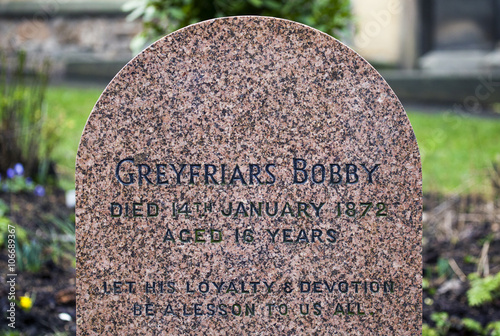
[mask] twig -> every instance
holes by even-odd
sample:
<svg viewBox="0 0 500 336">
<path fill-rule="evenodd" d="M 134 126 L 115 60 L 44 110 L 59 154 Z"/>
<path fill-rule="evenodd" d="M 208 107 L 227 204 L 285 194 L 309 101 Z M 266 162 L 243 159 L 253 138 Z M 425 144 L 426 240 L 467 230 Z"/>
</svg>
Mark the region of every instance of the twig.
<svg viewBox="0 0 500 336">
<path fill-rule="evenodd" d="M 466 276 L 460 268 L 456 262 L 453 258 L 450 258 L 448 261 L 449 264 L 452 269 L 458 277 L 462 282 L 466 282 L 467 281 L 467 277 Z"/>
<path fill-rule="evenodd" d="M 488 276 L 489 274 L 489 269 L 488 252 L 490 244 L 490 242 L 486 241 L 482 249 L 480 259 L 478 263 L 477 272 L 479 274 L 483 273 L 483 276 Z"/>
</svg>

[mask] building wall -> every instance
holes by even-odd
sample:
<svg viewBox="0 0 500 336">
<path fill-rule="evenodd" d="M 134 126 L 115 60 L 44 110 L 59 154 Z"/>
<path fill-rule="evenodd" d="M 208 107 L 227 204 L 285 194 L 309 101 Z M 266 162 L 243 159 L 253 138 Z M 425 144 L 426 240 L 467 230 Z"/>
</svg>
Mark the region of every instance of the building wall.
<svg viewBox="0 0 500 336">
<path fill-rule="evenodd" d="M 374 63 L 385 65 L 406 65 L 405 57 L 407 57 L 408 49 L 412 47 L 407 45 L 408 39 L 415 40 L 412 28 L 416 19 L 415 10 L 412 5 L 412 0 L 352 0 L 352 7 L 354 18 L 355 34 L 351 46 L 365 58 Z"/>
</svg>

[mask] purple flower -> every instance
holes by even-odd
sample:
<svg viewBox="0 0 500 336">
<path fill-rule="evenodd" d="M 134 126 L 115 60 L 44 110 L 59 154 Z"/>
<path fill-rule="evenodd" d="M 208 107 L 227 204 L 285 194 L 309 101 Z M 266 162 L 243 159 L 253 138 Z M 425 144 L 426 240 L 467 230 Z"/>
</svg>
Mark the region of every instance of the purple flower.
<svg viewBox="0 0 500 336">
<path fill-rule="evenodd" d="M 34 194 L 41 197 L 45 195 L 45 188 L 43 186 L 39 185 L 37 185 L 34 190 Z"/>
<path fill-rule="evenodd" d="M 16 163 L 14 167 L 14 171 L 16 175 L 20 176 L 24 174 L 24 168 L 22 164 L 20 163 Z"/>
<path fill-rule="evenodd" d="M 33 183 L 33 181 L 31 177 L 28 177 L 25 179 L 26 185 L 31 186 Z"/>
<path fill-rule="evenodd" d="M 15 172 L 14 169 L 10 168 L 8 168 L 6 174 L 9 179 L 11 179 L 15 176 Z"/>
</svg>

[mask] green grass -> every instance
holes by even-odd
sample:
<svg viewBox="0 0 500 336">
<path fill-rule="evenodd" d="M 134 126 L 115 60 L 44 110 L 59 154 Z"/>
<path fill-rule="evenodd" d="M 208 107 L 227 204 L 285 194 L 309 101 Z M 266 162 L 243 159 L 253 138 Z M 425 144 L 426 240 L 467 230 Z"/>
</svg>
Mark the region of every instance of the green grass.
<svg viewBox="0 0 500 336">
<path fill-rule="evenodd" d="M 409 112 L 409 117 L 415 132 L 422 156 L 423 186 L 424 192 L 439 192 L 444 194 L 461 193 L 476 193 L 490 197 L 492 189 L 488 173 L 494 160 L 500 161 L 500 119 L 493 119 L 454 115 L 445 112 L 434 114 L 413 112 Z"/>
<path fill-rule="evenodd" d="M 74 175 L 76 154 L 83 129 L 93 107 L 102 92 L 103 88 L 54 87 L 49 87 L 47 93 L 46 99 L 47 113 L 50 120 L 54 120 L 58 123 L 62 138 L 56 146 L 52 155 L 57 164 L 57 171 L 60 178 L 60 186 L 66 190 L 74 189 Z"/>
<path fill-rule="evenodd" d="M 424 192 L 436 192 L 447 194 L 462 192 L 478 193 L 489 196 L 491 192 L 491 188 L 488 176 L 488 170 L 494 159 L 500 160 L 500 119 L 491 119 L 450 115 L 444 112 L 433 114 L 410 111 L 409 116 L 417 137 L 422 156 Z M 64 189 L 74 189 L 74 170 L 76 153 L 80 137 L 87 119 L 103 88 L 49 87 L 47 95 L 47 105 L 49 117 L 58 122 L 62 131 L 63 140 L 56 147 L 53 156 L 57 163 L 57 168 L 62 178 L 61 185 Z"/>
</svg>

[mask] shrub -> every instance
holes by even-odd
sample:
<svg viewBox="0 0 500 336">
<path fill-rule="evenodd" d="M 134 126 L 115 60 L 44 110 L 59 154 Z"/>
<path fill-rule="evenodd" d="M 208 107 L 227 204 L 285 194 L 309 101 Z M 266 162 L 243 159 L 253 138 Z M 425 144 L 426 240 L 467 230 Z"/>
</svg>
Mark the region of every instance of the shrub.
<svg viewBox="0 0 500 336">
<path fill-rule="evenodd" d="M 60 135 L 55 126 L 47 127 L 44 101 L 48 78 L 49 63 L 45 61 L 40 71 L 36 71 L 31 75 L 26 72 L 26 53 L 21 51 L 17 57 L 17 66 L 12 71 L 7 63 L 5 56 L 1 56 L 0 67 L 0 154 L 2 158 L 0 162 L 0 173 L 5 176 L 14 163 L 21 163 L 27 176 L 31 176 L 41 183 L 46 183 L 51 165 L 50 154 Z"/>
<path fill-rule="evenodd" d="M 128 19 L 133 20 L 141 18 L 143 22 L 143 31 L 132 40 L 132 49 L 136 52 L 140 51 L 143 47 L 168 33 L 193 23 L 218 17 L 244 15 L 253 15 L 279 17 L 303 23 L 309 25 L 334 36 L 345 30 L 351 19 L 349 0 L 234 0 L 230 1 L 220 0 L 130 0 L 123 6 L 124 10 L 130 12 Z"/>
<path fill-rule="evenodd" d="M 31 242 L 23 244 L 16 244 L 17 269 L 21 272 L 26 271 L 33 273 L 38 272 L 41 268 L 43 263 L 42 254 L 42 247 L 40 243 L 36 240 L 32 240 Z"/>
<path fill-rule="evenodd" d="M 490 323 L 489 323 L 485 329 L 485 334 L 487 334 L 491 336 L 500 336 L 500 321 L 494 321 Z"/>
<path fill-rule="evenodd" d="M 439 336 L 439 332 L 436 330 L 430 327 L 429 325 L 424 323 L 422 326 L 422 336 Z"/>
<path fill-rule="evenodd" d="M 5 178 L 0 178 L 0 190 L 6 192 L 14 193 L 25 192 L 32 192 L 36 195 L 41 197 L 45 195 L 45 189 L 43 186 L 34 184 L 32 178 L 24 176 L 24 166 L 20 163 L 16 163 L 14 168 L 8 168 L 6 174 Z"/>
</svg>

